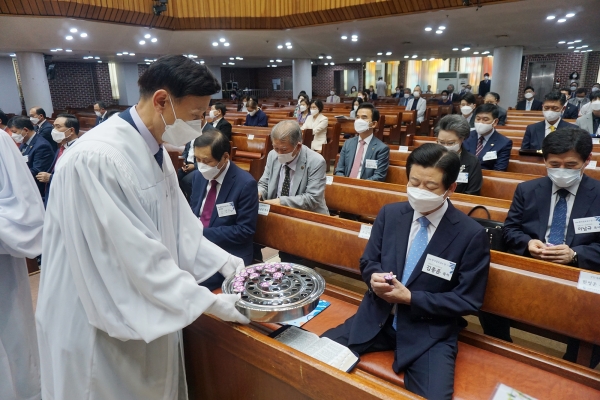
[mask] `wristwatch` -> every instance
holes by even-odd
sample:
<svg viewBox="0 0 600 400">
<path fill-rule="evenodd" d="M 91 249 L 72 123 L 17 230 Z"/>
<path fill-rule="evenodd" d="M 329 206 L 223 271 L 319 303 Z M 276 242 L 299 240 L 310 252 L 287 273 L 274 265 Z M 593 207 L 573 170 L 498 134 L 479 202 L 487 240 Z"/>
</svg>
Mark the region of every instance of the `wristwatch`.
<svg viewBox="0 0 600 400">
<path fill-rule="evenodd" d="M 573 252 L 573 256 L 570 262 L 571 265 L 576 266 L 578 265 L 578 257 L 576 252 Z"/>
</svg>

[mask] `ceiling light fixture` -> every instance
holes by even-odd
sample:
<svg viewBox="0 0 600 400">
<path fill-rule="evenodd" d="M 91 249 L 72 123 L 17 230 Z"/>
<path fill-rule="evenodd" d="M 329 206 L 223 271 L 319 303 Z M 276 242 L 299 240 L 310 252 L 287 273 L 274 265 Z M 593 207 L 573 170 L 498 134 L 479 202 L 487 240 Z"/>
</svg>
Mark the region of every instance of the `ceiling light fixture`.
<svg viewBox="0 0 600 400">
<path fill-rule="evenodd" d="M 423 58 L 425 59 L 420 60 L 423 61 L 427 61 L 427 59 Z"/>
<path fill-rule="evenodd" d="M 325 58 L 321 55 L 317 57 L 320 59 L 322 59 Z"/>
<path fill-rule="evenodd" d="M 462 49 L 462 51 L 466 51 L 470 50 L 470 47 L 466 47 Z"/>
<path fill-rule="evenodd" d="M 575 43 L 579 43 L 583 40 L 576 40 L 572 41 Z"/>
<path fill-rule="evenodd" d="M 560 18 L 562 19 L 558 19 L 557 22 L 560 23 L 566 22 L 566 19 L 564 18 Z"/>
<path fill-rule="evenodd" d="M 347 40 L 347 36 L 344 35 L 342 36 L 341 37 L 342 40 Z"/>
<path fill-rule="evenodd" d="M 386 56 L 388 56 L 392 55 L 392 52 L 386 52 Z"/>
<path fill-rule="evenodd" d="M 565 41 L 559 41 L 558 44 L 564 44 L 567 42 Z"/>
<path fill-rule="evenodd" d="M 158 39 L 156 38 L 152 38 L 151 41 L 152 43 L 156 43 Z"/>
<path fill-rule="evenodd" d="M 414 59 L 418 57 L 417 55 L 413 55 L 414 56 L 410 57 Z"/>
<path fill-rule="evenodd" d="M 476 50 L 473 54 L 478 55 L 476 54 L 481 54 L 477 51 Z"/>
<path fill-rule="evenodd" d="M 145 34 L 144 38 L 149 39 L 151 38 L 151 34 Z"/>
<path fill-rule="evenodd" d="M 427 27 L 426 26 L 425 31 L 429 31 L 428 32 L 432 30 L 432 28 L 431 27 Z"/>
<path fill-rule="evenodd" d="M 102 63 L 102 61 L 97 61 L 98 63 Z"/>
<path fill-rule="evenodd" d="M 72 33 L 76 33 L 78 30 L 75 28 L 71 28 L 70 31 Z"/>
<path fill-rule="evenodd" d="M 84 38 L 88 37 L 88 34 L 84 32 L 80 34 L 81 39 L 82 38 Z"/>
<path fill-rule="evenodd" d="M 410 57 L 407 55 L 405 55 L 404 58 L 407 59 Z"/>
<path fill-rule="evenodd" d="M 590 46 L 587 45 L 582 45 L 581 48 L 586 48 Z"/>
<path fill-rule="evenodd" d="M 574 50 L 574 53 L 578 53 L 581 51 L 579 50 Z"/>
<path fill-rule="evenodd" d="M 140 40 L 142 41 L 139 41 L 140 46 L 141 45 L 145 45 L 146 44 L 145 40 Z"/>
<path fill-rule="evenodd" d="M 94 57 L 94 59 L 98 60 L 101 58 L 99 57 Z"/>
<path fill-rule="evenodd" d="M 116 53 L 117 56 L 121 56 L 124 54 L 120 53 Z"/>
<path fill-rule="evenodd" d="M 121 53 L 124 55 L 128 55 L 130 53 L 126 52 Z"/>
<path fill-rule="evenodd" d="M 556 17 L 552 15 L 548 15 L 546 19 L 548 20 L 552 20 L 556 18 Z"/>
<path fill-rule="evenodd" d="M 287 46 L 287 49 L 292 49 L 292 48 L 291 44 L 290 46 Z"/>
<path fill-rule="evenodd" d="M 271 63 L 276 62 L 274 60 L 270 60 Z"/>
<path fill-rule="evenodd" d="M 235 65 L 235 63 L 234 62 L 230 62 L 227 64 L 231 65 Z"/>
<path fill-rule="evenodd" d="M 359 40 L 357 38 L 353 38 L 352 37 L 351 41 L 355 42 Z"/>
<path fill-rule="evenodd" d="M 278 67 L 276 66 L 278 65 L 275 64 L 271 65 L 271 67 Z"/>
<path fill-rule="evenodd" d="M 358 36 L 356 35 L 352 35 L 351 38 L 354 39 L 358 39 Z"/>
<path fill-rule="evenodd" d="M 436 58 L 432 57 L 428 60 L 430 61 L 434 61 L 435 59 Z"/>
<path fill-rule="evenodd" d="M 329 55 L 325 57 L 328 59 L 332 59 L 332 56 Z"/>
<path fill-rule="evenodd" d="M 225 62 L 223 62 L 222 65 L 227 65 L 227 63 Z"/>
<path fill-rule="evenodd" d="M 130 56 L 135 56 L 135 53 L 129 53 Z"/>
<path fill-rule="evenodd" d="M 49 51 L 53 52 L 57 52 L 57 50 L 56 49 L 52 49 Z"/>
<path fill-rule="evenodd" d="M 283 45 L 278 45 L 277 47 L 278 49 L 282 49 L 283 47 Z"/>
<path fill-rule="evenodd" d="M 67 49 L 64 51 L 68 52 L 72 52 L 72 50 L 71 49 Z"/>
<path fill-rule="evenodd" d="M 73 40 L 73 36 L 69 35 L 65 37 L 65 39 L 71 41 L 69 40 Z"/>
<path fill-rule="evenodd" d="M 17 54 L 13 53 L 8 56 L 10 57 L 16 57 L 16 55 Z"/>
<path fill-rule="evenodd" d="M 212 46 L 217 47 L 219 45 L 218 42 L 214 42 L 213 41 Z"/>
<path fill-rule="evenodd" d="M 226 42 L 223 44 L 225 47 L 229 47 L 230 45 L 230 43 Z"/>
<path fill-rule="evenodd" d="M 349 58 L 349 61 L 354 61 L 354 59 L 353 58 Z"/>
<path fill-rule="evenodd" d="M 384 53 L 381 52 L 378 52 L 377 55 L 380 56 Z"/>
<path fill-rule="evenodd" d="M 146 62 L 146 65 L 150 65 L 151 63 L 150 62 Z"/>
<path fill-rule="evenodd" d="M 267 65 L 267 67 L 270 67 L 270 65 Z"/>
<path fill-rule="evenodd" d="M 441 34 L 444 32 L 442 30 L 438 30 L 437 29 L 436 34 Z"/>
<path fill-rule="evenodd" d="M 569 46 L 568 49 L 573 49 L 576 47 L 574 46 Z"/>
<path fill-rule="evenodd" d="M 291 42 L 286 42 L 285 45 L 287 46 L 291 46 L 292 45 Z"/>
<path fill-rule="evenodd" d="M 227 41 L 226 40 L 225 38 L 221 38 L 220 37 L 219 42 L 223 43 Z"/>
<path fill-rule="evenodd" d="M 454 48 L 451 50 L 456 51 L 460 50 L 458 49 L 460 48 Z"/>
<path fill-rule="evenodd" d="M 361 58 L 356 58 L 356 61 L 361 61 Z"/>
<path fill-rule="evenodd" d="M 566 43 L 568 44 L 571 45 L 569 44 L 574 44 L 575 42 L 576 41 L 571 41 Z"/>
<path fill-rule="evenodd" d="M 204 60 L 200 60 L 200 64 L 204 64 L 206 62 Z"/>
<path fill-rule="evenodd" d="M 276 62 L 280 62 L 279 63 L 283 61 L 280 59 L 276 59 Z"/>
<path fill-rule="evenodd" d="M 381 63 L 381 60 L 377 60 L 378 63 Z"/>
<path fill-rule="evenodd" d="M 330 64 L 331 65 L 333 65 L 331 66 L 335 65 L 332 61 Z"/>
<path fill-rule="evenodd" d="M 439 25 L 438 30 L 444 30 L 447 28 L 444 26 L 440 26 Z"/>
<path fill-rule="evenodd" d="M 232 60 L 236 59 L 233 57 L 228 58 L 231 60 Z"/>
<path fill-rule="evenodd" d="M 570 18 L 575 16 L 575 13 L 568 13 L 567 15 L 566 13 L 566 18 Z"/>
</svg>

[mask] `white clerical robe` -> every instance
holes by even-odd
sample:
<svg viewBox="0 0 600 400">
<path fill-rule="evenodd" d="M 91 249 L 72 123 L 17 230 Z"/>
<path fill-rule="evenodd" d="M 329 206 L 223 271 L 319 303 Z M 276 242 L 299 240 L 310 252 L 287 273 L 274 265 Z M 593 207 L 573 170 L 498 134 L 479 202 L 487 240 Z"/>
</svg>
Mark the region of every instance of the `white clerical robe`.
<svg viewBox="0 0 600 400">
<path fill-rule="evenodd" d="M 44 226 L 43 263 L 36 316 L 39 340 L 42 378 L 42 396 L 44 400 L 72 400 L 133 399 L 158 400 L 187 399 L 181 344 L 181 329 L 194 321 L 216 300 L 216 295 L 198 284 L 218 271 L 226 276 L 236 269 L 226 271 L 229 254 L 203 237 L 201 223 L 193 214 L 179 188 L 175 170 L 166 151 L 162 171 L 139 132 L 119 116 L 108 120 L 84 135 L 61 158 L 55 170 Z"/>
<path fill-rule="evenodd" d="M 44 220 L 44 210 L 39 191 L 23 158 L 11 137 L 0 129 L 0 400 L 40 400 L 40 380 L 39 357 L 30 287 L 25 257 L 33 258 L 38 256 L 42 249 L 42 232 Z"/>
</svg>

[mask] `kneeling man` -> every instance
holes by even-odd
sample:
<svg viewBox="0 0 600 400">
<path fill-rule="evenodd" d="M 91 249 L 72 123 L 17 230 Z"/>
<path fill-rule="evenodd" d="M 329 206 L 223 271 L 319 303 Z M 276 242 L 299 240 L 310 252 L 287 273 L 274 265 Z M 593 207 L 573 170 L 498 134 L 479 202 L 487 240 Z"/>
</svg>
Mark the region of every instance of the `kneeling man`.
<svg viewBox="0 0 600 400">
<path fill-rule="evenodd" d="M 396 373 L 405 371 L 404 382 L 407 389 L 426 398 L 437 399 L 452 399 L 458 332 L 467 325 L 461 316 L 477 312 L 483 302 L 490 260 L 489 239 L 484 229 L 476 222 L 454 207 L 448 199 L 455 190 L 461 164 L 458 155 L 437 144 L 431 143 L 416 148 L 408 158 L 406 168 L 409 181 L 407 186 L 408 202 L 390 204 L 383 207 L 377 217 L 360 264 L 363 279 L 369 288 L 362 301 L 356 314 L 341 325 L 328 331 L 323 335 L 348 347 L 359 354 L 377 351 L 395 350 L 393 368 Z M 390 273 L 398 277 L 388 283 L 384 277 Z"/>
</svg>

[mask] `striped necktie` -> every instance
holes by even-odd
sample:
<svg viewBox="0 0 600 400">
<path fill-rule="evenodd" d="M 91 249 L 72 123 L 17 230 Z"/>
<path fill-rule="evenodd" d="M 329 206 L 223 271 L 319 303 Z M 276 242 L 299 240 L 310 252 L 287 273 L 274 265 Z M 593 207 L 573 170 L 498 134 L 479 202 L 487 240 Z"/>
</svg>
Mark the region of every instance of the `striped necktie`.
<svg viewBox="0 0 600 400">
<path fill-rule="evenodd" d="M 485 140 L 484 136 L 481 136 L 478 141 L 478 144 L 476 150 L 476 156 L 479 157 L 479 155 L 481 152 L 483 148 L 484 138 Z"/>
</svg>

